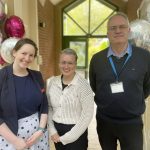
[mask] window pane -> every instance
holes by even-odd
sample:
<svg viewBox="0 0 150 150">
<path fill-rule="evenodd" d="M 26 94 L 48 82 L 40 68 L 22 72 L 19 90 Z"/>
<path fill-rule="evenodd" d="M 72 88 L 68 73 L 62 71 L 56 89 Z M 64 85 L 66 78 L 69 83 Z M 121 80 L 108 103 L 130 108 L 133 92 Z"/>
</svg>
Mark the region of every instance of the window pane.
<svg viewBox="0 0 150 150">
<path fill-rule="evenodd" d="M 91 35 L 107 35 L 107 21 L 109 20 L 106 20 L 93 34 Z"/>
<path fill-rule="evenodd" d="M 106 22 L 108 17 L 114 13 L 115 13 L 116 7 L 109 3 L 105 0 L 76 0 L 76 1 L 72 3 L 64 9 L 63 18 L 63 35 L 66 36 L 74 36 L 72 35 L 79 36 L 86 36 L 91 35 L 102 36 L 100 35 L 106 36 L 107 34 L 107 27 Z"/>
<path fill-rule="evenodd" d="M 67 35 L 65 36 L 70 35 L 85 35 L 85 31 L 84 33 L 78 25 L 77 27 L 77 23 L 76 25 L 66 14 L 64 14 L 63 19 L 63 24 L 64 22 L 63 27 L 63 34 L 64 36 Z"/>
<path fill-rule="evenodd" d="M 102 50 L 103 50 L 108 47 L 109 43 L 109 42 L 107 38 L 90 38 L 89 40 L 88 55 L 88 64 L 89 64 L 93 55 L 98 52 Z"/>
<path fill-rule="evenodd" d="M 83 30 L 85 30 L 88 34 L 88 28 L 89 14 L 89 0 L 87 0 L 81 3 L 71 10 L 67 12 L 79 25 L 80 26 L 81 26 Z"/>
<path fill-rule="evenodd" d="M 90 31 L 92 32 L 106 19 L 113 11 L 112 9 L 103 4 L 98 1 L 94 0 L 91 0 L 91 18 L 90 23 L 91 23 L 90 27 Z M 103 26 L 104 30 L 106 29 L 104 27 L 106 26 Z"/>
<path fill-rule="evenodd" d="M 69 47 L 75 50 L 78 56 L 77 65 L 78 68 L 85 68 L 86 66 L 86 42 L 84 41 L 71 41 L 70 40 Z"/>
</svg>

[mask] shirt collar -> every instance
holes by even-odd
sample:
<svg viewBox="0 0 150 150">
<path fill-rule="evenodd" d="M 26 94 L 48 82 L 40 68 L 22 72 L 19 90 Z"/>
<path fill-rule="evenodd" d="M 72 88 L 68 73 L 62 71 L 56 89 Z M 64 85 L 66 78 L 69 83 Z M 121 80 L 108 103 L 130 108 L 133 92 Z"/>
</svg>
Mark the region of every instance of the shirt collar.
<svg viewBox="0 0 150 150">
<path fill-rule="evenodd" d="M 79 75 L 76 71 L 74 78 L 73 79 L 68 86 L 78 84 Z M 61 76 L 63 75 L 59 75 L 58 78 L 58 80 L 56 82 L 57 85 L 61 87 Z"/>
<path fill-rule="evenodd" d="M 128 43 L 127 49 L 125 50 L 126 51 L 119 55 L 119 56 L 114 53 L 111 47 L 109 47 L 107 55 L 107 57 L 114 56 L 121 58 L 122 57 L 126 54 L 131 55 L 132 53 L 132 48 L 130 44 Z"/>
</svg>

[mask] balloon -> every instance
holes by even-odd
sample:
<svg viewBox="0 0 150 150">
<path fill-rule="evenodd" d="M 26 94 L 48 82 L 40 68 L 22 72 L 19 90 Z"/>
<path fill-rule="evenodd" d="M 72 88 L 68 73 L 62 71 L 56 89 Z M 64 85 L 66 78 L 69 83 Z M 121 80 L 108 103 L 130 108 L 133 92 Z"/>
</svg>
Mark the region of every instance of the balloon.
<svg viewBox="0 0 150 150">
<path fill-rule="evenodd" d="M 148 0 L 143 0 L 141 3 L 141 4 L 138 11 L 139 11 L 139 15 L 140 19 L 143 19 L 148 21 L 149 23 L 150 21 L 150 1 Z"/>
<path fill-rule="evenodd" d="M 1 55 L 5 62 L 6 61 L 8 63 L 12 63 L 13 61 L 12 51 L 16 43 L 18 42 L 19 38 L 11 37 L 7 39 L 2 42 L 0 52 Z"/>
<path fill-rule="evenodd" d="M 2 57 L 1 56 L 0 54 L 0 65 L 4 65 L 6 63 Z"/>
<path fill-rule="evenodd" d="M 24 35 L 25 31 L 24 27 L 23 22 L 18 16 L 11 16 L 7 19 L 6 20 L 4 27 L 5 32 L 8 37 L 13 37 L 22 38 Z"/>
<path fill-rule="evenodd" d="M 150 37 L 150 23 L 148 21 L 140 19 L 137 19 L 133 21 L 130 24 L 131 32 L 129 38 L 130 41 L 136 45 L 150 50 L 150 39 L 149 41 Z"/>
<path fill-rule="evenodd" d="M 6 17 L 5 10 L 5 4 L 1 1 L 3 0 L 0 0 L 0 23 L 4 23 L 2 22 L 4 21 Z"/>
</svg>

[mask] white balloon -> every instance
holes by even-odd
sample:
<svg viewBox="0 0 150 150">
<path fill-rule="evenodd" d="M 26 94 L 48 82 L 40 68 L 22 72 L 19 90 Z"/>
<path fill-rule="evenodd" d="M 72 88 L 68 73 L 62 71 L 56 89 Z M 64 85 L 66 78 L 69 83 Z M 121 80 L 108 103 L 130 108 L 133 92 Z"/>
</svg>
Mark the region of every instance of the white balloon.
<svg viewBox="0 0 150 150">
<path fill-rule="evenodd" d="M 16 43 L 18 42 L 19 38 L 11 37 L 7 39 L 2 42 L 0 50 L 0 53 L 2 57 L 7 63 L 11 64 L 13 61 L 12 51 Z"/>
<path fill-rule="evenodd" d="M 150 23 L 148 21 L 141 19 L 137 19 L 135 20 L 130 23 L 130 27 L 131 31 L 129 36 L 129 40 L 136 45 L 150 50 L 150 39 L 149 41 L 150 37 Z"/>
<path fill-rule="evenodd" d="M 150 0 L 143 0 L 141 3 L 140 7 L 139 8 L 139 18 L 146 20 L 149 22 L 150 22 Z"/>
</svg>

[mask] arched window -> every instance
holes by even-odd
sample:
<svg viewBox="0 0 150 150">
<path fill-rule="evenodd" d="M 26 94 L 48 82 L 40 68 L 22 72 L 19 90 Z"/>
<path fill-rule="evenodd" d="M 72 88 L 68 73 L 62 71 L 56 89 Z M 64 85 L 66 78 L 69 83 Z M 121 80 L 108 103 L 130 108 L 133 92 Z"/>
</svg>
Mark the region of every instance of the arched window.
<svg viewBox="0 0 150 150">
<path fill-rule="evenodd" d="M 95 47 L 95 44 L 102 43 L 100 42 L 104 40 L 108 37 L 106 36 L 107 32 L 107 28 L 106 26 L 107 24 L 108 18 L 116 12 L 118 8 L 113 4 L 109 2 L 106 0 L 75 0 L 64 8 L 63 10 L 63 14 L 62 18 L 63 22 L 63 36 L 62 38 L 63 48 L 70 47 L 70 48 L 74 48 L 77 52 L 79 59 L 77 65 L 79 69 L 83 69 L 87 70 L 91 55 L 96 52 L 92 52 L 91 47 Z M 94 40 L 94 45 L 93 43 Z"/>
</svg>

